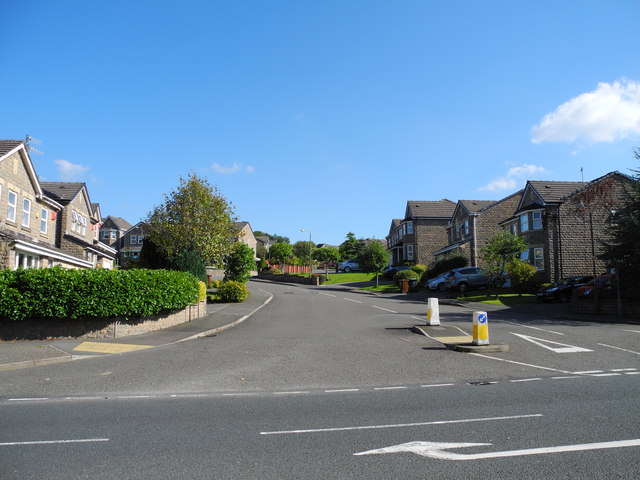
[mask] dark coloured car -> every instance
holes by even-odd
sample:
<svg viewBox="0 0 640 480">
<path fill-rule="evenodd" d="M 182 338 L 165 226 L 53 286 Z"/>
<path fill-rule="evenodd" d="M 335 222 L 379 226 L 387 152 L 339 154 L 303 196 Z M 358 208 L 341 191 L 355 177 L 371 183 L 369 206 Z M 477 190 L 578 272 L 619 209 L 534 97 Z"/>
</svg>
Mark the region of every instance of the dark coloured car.
<svg viewBox="0 0 640 480">
<path fill-rule="evenodd" d="M 392 266 L 394 267 L 389 267 L 383 270 L 382 274 L 385 278 L 389 279 L 393 279 L 394 276 L 397 272 L 405 270 L 409 270 L 411 267 L 407 266 Z"/>
<path fill-rule="evenodd" d="M 583 298 L 593 296 L 595 291 L 597 290 L 601 292 L 604 292 L 611 287 L 611 282 L 610 284 L 611 276 L 609 275 L 603 275 L 591 280 L 591 281 L 586 284 L 577 288 L 576 289 L 576 295 Z"/>
<path fill-rule="evenodd" d="M 536 293 L 537 299 L 541 301 L 559 301 L 565 303 L 570 300 L 574 290 L 575 289 L 584 285 L 593 280 L 593 276 L 573 276 L 564 279 L 557 283 L 546 284 L 539 287 Z"/>
<path fill-rule="evenodd" d="M 461 295 L 465 295 L 470 289 L 485 288 L 489 286 L 489 278 L 483 269 L 476 267 L 464 267 L 451 270 L 446 279 L 446 288 L 450 290 L 458 290 Z"/>
</svg>

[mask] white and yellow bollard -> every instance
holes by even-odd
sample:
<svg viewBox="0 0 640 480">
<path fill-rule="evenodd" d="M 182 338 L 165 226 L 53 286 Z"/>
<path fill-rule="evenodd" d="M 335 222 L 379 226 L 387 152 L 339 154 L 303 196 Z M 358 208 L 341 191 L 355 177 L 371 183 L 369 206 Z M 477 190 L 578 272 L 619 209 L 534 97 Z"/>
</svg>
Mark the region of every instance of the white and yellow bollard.
<svg viewBox="0 0 640 480">
<path fill-rule="evenodd" d="M 473 315 L 472 334 L 472 345 L 489 345 L 489 341 L 488 322 L 487 312 L 479 311 L 474 311 Z"/>
<path fill-rule="evenodd" d="M 439 307 L 438 298 L 428 298 L 427 305 L 428 303 L 427 310 L 427 325 L 433 326 L 436 325 L 440 325 L 439 312 Z"/>
</svg>

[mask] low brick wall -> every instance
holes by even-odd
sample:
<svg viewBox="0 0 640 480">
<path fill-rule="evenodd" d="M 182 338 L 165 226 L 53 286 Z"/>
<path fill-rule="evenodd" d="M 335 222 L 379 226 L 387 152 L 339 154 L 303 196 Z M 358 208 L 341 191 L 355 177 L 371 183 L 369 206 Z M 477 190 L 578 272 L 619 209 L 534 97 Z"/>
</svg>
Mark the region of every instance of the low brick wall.
<svg viewBox="0 0 640 480">
<path fill-rule="evenodd" d="M 570 308 L 570 313 L 580 314 L 601 315 L 615 317 L 618 315 L 618 306 L 616 300 L 599 300 L 597 306 L 593 298 L 581 299 L 576 299 L 574 298 L 571 303 Z M 640 318 L 640 303 L 634 303 L 622 302 L 622 316 L 625 317 Z"/>
<path fill-rule="evenodd" d="M 115 338 L 157 331 L 200 318 L 206 315 L 206 299 L 183 309 L 170 313 L 137 319 L 110 318 L 102 319 L 32 319 L 21 321 L 0 321 L 0 340 L 18 340 L 22 339 L 35 340 L 58 338 Z"/>
<path fill-rule="evenodd" d="M 259 272 L 258 278 L 277 282 L 295 283 L 313 285 L 320 285 L 322 282 L 320 276 L 314 276 L 310 278 L 297 275 L 281 274 L 275 274 Z"/>
</svg>

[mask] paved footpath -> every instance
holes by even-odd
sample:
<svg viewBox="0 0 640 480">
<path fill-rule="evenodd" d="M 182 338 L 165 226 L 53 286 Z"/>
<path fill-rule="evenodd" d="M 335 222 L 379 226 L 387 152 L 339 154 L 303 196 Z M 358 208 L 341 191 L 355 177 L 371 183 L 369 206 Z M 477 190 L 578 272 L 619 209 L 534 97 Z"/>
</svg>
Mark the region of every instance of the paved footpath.
<svg viewBox="0 0 640 480">
<path fill-rule="evenodd" d="M 138 335 L 117 338 L 15 341 L 0 341 L 0 371 L 17 369 L 81 359 L 95 356 L 117 354 L 175 343 L 205 336 L 212 336 L 241 323 L 271 300 L 272 295 L 261 288 L 259 284 L 249 283 L 250 295 L 244 303 L 207 304 L 207 315 L 199 319 L 159 331 Z"/>
</svg>

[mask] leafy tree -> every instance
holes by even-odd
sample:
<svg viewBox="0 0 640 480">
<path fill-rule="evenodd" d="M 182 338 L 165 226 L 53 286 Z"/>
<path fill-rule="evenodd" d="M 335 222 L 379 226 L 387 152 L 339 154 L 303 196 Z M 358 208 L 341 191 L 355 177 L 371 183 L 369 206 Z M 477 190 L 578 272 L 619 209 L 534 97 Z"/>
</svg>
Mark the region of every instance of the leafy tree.
<svg viewBox="0 0 640 480">
<path fill-rule="evenodd" d="M 346 236 L 346 240 L 339 246 L 339 250 L 342 257 L 345 260 L 358 257 L 360 252 L 360 242 L 356 238 L 354 233 L 348 232 Z"/>
<path fill-rule="evenodd" d="M 205 282 L 207 281 L 206 267 L 198 253 L 190 249 L 184 249 L 169 257 L 163 252 L 159 251 L 155 243 L 150 239 L 145 239 L 138 261 L 139 268 L 154 269 L 164 269 L 191 272 L 197 278 Z"/>
<path fill-rule="evenodd" d="M 606 229 L 610 239 L 603 243 L 603 249 L 600 257 L 616 268 L 618 285 L 625 297 L 636 299 L 640 296 L 636 285 L 637 279 L 637 274 L 640 270 L 640 170 L 635 170 L 633 189 L 628 194 L 625 206 L 616 211 L 612 224 Z M 640 149 L 635 149 L 635 157 L 640 161 Z"/>
<path fill-rule="evenodd" d="M 520 255 L 527 247 L 525 240 L 518 235 L 505 230 L 493 235 L 481 250 L 481 257 L 482 265 L 487 273 L 494 279 L 503 279 L 508 264 L 518 260 Z M 497 282 L 493 282 L 495 289 L 495 295 L 497 296 L 499 287 L 502 283 L 498 280 Z"/>
<path fill-rule="evenodd" d="M 376 286 L 379 286 L 379 274 L 382 270 L 389 262 L 389 254 L 384 246 L 379 241 L 371 241 L 362 251 L 359 257 L 361 267 L 368 273 L 376 273 Z"/>
<path fill-rule="evenodd" d="M 321 248 L 317 248 L 313 251 L 312 255 L 314 260 L 316 260 L 325 265 L 333 261 L 336 265 L 336 273 L 337 271 L 337 263 L 340 258 L 340 254 L 339 250 L 333 247 L 323 247 Z M 328 268 L 325 276 L 328 278 Z"/>
<path fill-rule="evenodd" d="M 221 265 L 225 256 L 230 253 L 234 243 L 229 240 L 236 234 L 233 223 L 234 219 L 232 206 L 208 181 L 190 173 L 187 179 L 180 178 L 178 189 L 164 196 L 164 202 L 154 208 L 147 218 L 148 227 L 147 238 L 153 241 L 159 251 L 168 257 L 172 257 L 185 250 L 196 252 L 202 261 Z"/>
<path fill-rule="evenodd" d="M 315 248 L 315 244 L 310 241 L 297 241 L 293 246 L 293 253 L 295 257 L 298 257 L 299 261 L 304 265 L 310 265 L 312 253 Z"/>
<path fill-rule="evenodd" d="M 233 281 L 245 283 L 250 279 L 250 272 L 256 268 L 256 264 L 254 256 L 254 251 L 244 243 L 238 242 L 231 253 L 225 259 L 225 281 Z"/>
<path fill-rule="evenodd" d="M 293 246 L 287 243 L 279 242 L 272 245 L 269 250 L 271 259 L 279 264 L 285 264 L 286 262 L 291 256 L 293 252 Z"/>
<path fill-rule="evenodd" d="M 536 274 L 537 270 L 535 266 L 518 259 L 507 264 L 506 269 L 511 279 L 512 287 L 520 296 L 525 289 L 525 287 L 529 281 Z"/>
</svg>

